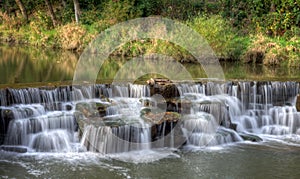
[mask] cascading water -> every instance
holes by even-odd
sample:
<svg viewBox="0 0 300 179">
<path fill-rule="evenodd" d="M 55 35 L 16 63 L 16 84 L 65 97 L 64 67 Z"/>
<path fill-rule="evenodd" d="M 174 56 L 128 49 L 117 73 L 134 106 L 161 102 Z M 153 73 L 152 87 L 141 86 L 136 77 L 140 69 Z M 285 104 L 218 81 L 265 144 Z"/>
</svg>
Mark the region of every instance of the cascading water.
<svg viewBox="0 0 300 179">
<path fill-rule="evenodd" d="M 241 137 L 232 129 L 236 128 L 237 132 L 273 135 L 283 135 L 300 134 L 300 116 L 295 107 L 295 98 L 299 91 L 299 84 L 294 82 L 232 82 L 224 83 L 208 82 L 196 84 L 183 83 L 176 86 L 180 97 L 173 107 L 163 107 L 162 100 L 150 97 L 151 93 L 150 86 L 146 85 L 124 84 L 73 86 L 53 88 L 5 89 L 0 90 L 0 135 L 0 143 L 4 146 L 21 146 L 37 152 L 62 152 L 78 150 L 73 146 L 78 146 L 78 136 L 81 140 L 80 145 L 87 150 L 104 153 L 116 153 L 165 147 L 172 147 L 176 146 L 177 137 L 181 135 L 185 137 L 187 145 L 204 147 L 242 141 Z M 170 109 L 175 112 L 180 112 L 182 122 L 180 126 L 181 132 L 173 131 L 177 122 L 168 119 L 168 115 L 175 117 L 168 113 L 160 114 Z M 141 112 L 151 110 L 150 115 L 142 116 Z M 154 144 L 150 143 L 157 140 L 160 142 Z M 148 121 L 152 115 L 152 122 Z"/>
<path fill-rule="evenodd" d="M 230 82 L 225 84 L 211 83 L 189 85 L 185 84 L 178 87 L 180 94 L 188 94 L 188 96 L 192 102 L 193 106 L 191 109 L 193 116 L 197 116 L 193 113 L 200 111 L 204 111 L 210 113 L 217 119 L 219 119 L 218 123 L 222 123 L 223 126 L 229 127 L 228 123 L 233 123 L 237 124 L 237 132 L 274 135 L 299 134 L 300 130 L 300 113 L 296 111 L 295 103 L 295 99 L 299 91 L 299 83 L 293 82 L 242 82 L 234 83 Z M 203 136 L 198 134 L 193 136 L 199 136 L 198 138 L 194 137 L 189 142 L 203 145 L 202 144 L 207 140 Z M 235 134 L 234 134 L 231 141 L 239 141 L 242 139 Z M 193 126 L 197 126 L 196 123 L 200 121 L 195 121 Z M 211 143 L 216 143 L 213 138 Z M 216 134 L 221 133 L 217 130 Z M 192 95 L 187 93 L 192 93 Z"/>
<path fill-rule="evenodd" d="M 184 116 L 183 124 L 182 128 L 187 139 L 187 144 L 190 145 L 204 147 L 208 146 L 212 146 L 230 143 L 235 142 L 242 141 L 242 138 L 233 130 L 222 127 L 221 128 L 221 124 L 226 127 L 230 127 L 230 119 L 231 115 L 228 104 L 232 102 L 232 101 L 236 101 L 235 97 L 230 96 L 223 94 L 224 89 L 224 85 L 215 84 L 211 83 L 205 84 L 194 84 L 186 85 L 188 84 L 179 85 L 178 89 L 181 95 L 182 96 L 191 103 L 190 114 Z"/>
<path fill-rule="evenodd" d="M 149 127 L 145 125 L 142 129 L 139 125 L 135 128 L 134 126 L 126 125 L 116 127 L 104 126 L 95 127 L 94 125 L 89 125 L 85 127 L 85 131 L 83 135 L 82 141 L 82 145 L 86 147 L 88 151 L 98 152 L 106 154 L 109 153 L 116 153 L 127 152 L 137 150 L 141 150 L 150 149 L 150 141 L 151 143 Z"/>
<path fill-rule="evenodd" d="M 127 85 L 112 85 L 112 92 L 110 96 L 111 103 L 106 107 L 106 115 L 101 119 L 97 119 L 101 121 L 106 125 L 96 125 L 85 122 L 84 130 L 81 142 L 83 146 L 85 146 L 88 151 L 94 151 L 104 153 L 115 153 L 126 152 L 136 150 L 141 150 L 150 149 L 151 135 L 151 128 L 148 124 L 144 122 L 140 116 L 140 112 L 143 107 L 142 103 L 140 98 L 146 97 L 150 95 L 150 91 L 149 87 L 142 85 L 135 85 L 131 84 Z"/>
<path fill-rule="evenodd" d="M 297 95 L 299 91 L 299 84 L 294 82 L 284 82 L 254 83 L 246 82 L 248 83 L 240 83 L 236 85 L 245 87 L 241 87 L 239 92 L 234 92 L 235 94 L 239 93 L 240 97 L 239 97 L 243 105 L 242 114 L 235 114 L 233 118 L 233 122 L 237 123 L 237 130 L 241 132 L 250 132 L 258 134 L 280 135 L 291 134 L 296 134 L 300 127 L 300 113 L 296 111 L 295 104 L 295 100 Z M 236 90 L 236 88 L 231 90 Z"/>
</svg>

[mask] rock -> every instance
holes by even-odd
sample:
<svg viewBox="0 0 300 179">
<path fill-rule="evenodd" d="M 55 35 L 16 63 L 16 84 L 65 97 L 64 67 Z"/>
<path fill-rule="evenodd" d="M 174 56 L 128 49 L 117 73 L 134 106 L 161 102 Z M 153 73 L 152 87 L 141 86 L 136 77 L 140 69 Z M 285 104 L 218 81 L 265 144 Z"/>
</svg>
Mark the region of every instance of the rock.
<svg viewBox="0 0 300 179">
<path fill-rule="evenodd" d="M 10 121 L 14 119 L 14 117 L 13 113 L 10 109 L 0 108 L 0 145 L 3 144 L 5 137 L 7 133 L 8 128 Z"/>
<path fill-rule="evenodd" d="M 181 116 L 179 113 L 175 112 L 161 112 L 155 113 L 149 110 L 152 110 L 147 108 L 142 111 L 141 112 L 141 116 L 144 120 L 153 124 L 160 124 L 164 122 L 164 121 L 173 122 L 178 122 L 176 121 L 180 120 Z"/>
<path fill-rule="evenodd" d="M 298 93 L 296 100 L 296 108 L 299 113 L 300 110 L 300 95 Z"/>
<path fill-rule="evenodd" d="M 149 99 L 141 99 L 139 100 L 143 105 L 145 107 L 149 107 L 153 106 L 154 103 Z"/>
<path fill-rule="evenodd" d="M 140 112 L 140 116 L 142 117 L 147 114 L 151 112 L 151 109 L 149 108 L 143 108 Z"/>
<path fill-rule="evenodd" d="M 107 108 L 111 105 L 109 103 L 105 102 L 106 103 L 102 103 L 96 102 L 98 103 L 95 103 L 97 110 L 100 116 L 101 117 L 102 117 L 106 116 L 107 112 Z"/>
<path fill-rule="evenodd" d="M 111 103 L 111 100 L 107 97 L 103 95 L 100 95 L 101 102 L 102 101 Z"/>
<path fill-rule="evenodd" d="M 156 78 L 154 79 L 150 78 L 156 83 L 163 84 L 170 83 L 170 80 L 165 78 Z"/>
<path fill-rule="evenodd" d="M 245 140 L 255 142 L 259 142 L 264 140 L 258 136 L 252 134 L 244 133 L 239 133 L 240 136 Z"/>
<path fill-rule="evenodd" d="M 6 151 L 11 152 L 22 153 L 26 153 L 27 152 L 27 148 L 19 146 L 0 146 L 0 149 Z"/>
<path fill-rule="evenodd" d="M 154 79 L 152 78 L 149 80 L 147 80 L 147 84 L 153 86 L 155 83 Z"/>
<path fill-rule="evenodd" d="M 170 79 L 157 78 L 155 79 L 148 80 L 148 84 L 152 84 L 150 86 L 150 90 L 151 96 L 158 94 L 162 95 L 165 99 L 169 98 L 178 97 L 179 95 L 178 89 L 177 89 L 176 85 L 169 80 Z M 153 83 L 154 80 L 154 85 Z"/>
<path fill-rule="evenodd" d="M 78 135 L 80 139 L 81 138 L 83 134 L 84 128 L 84 122 L 86 118 L 84 116 L 81 112 L 75 112 L 74 114 L 78 127 L 76 131 L 78 131 Z"/>
<path fill-rule="evenodd" d="M 123 120 L 119 119 L 114 119 L 112 120 L 105 120 L 103 121 L 106 127 L 107 126 L 114 127 L 118 127 L 126 125 L 126 124 Z"/>
<path fill-rule="evenodd" d="M 168 98 L 177 97 L 179 96 L 179 93 L 175 84 L 169 84 L 167 85 L 162 86 L 161 84 L 161 90 L 160 88 L 161 93 L 160 93 L 164 98 Z"/>
<path fill-rule="evenodd" d="M 236 131 L 237 127 L 237 124 L 233 123 L 230 123 L 229 128 L 235 131 Z"/>
<path fill-rule="evenodd" d="M 85 117 L 95 117 L 99 116 L 99 111 L 97 109 L 97 104 L 100 108 L 100 111 L 103 112 L 101 106 L 99 104 L 95 103 L 80 102 L 76 104 L 75 108 L 78 112 L 79 111 L 83 113 Z"/>
<path fill-rule="evenodd" d="M 65 106 L 65 110 L 70 111 L 74 108 L 73 107 L 71 104 L 66 104 Z"/>
</svg>

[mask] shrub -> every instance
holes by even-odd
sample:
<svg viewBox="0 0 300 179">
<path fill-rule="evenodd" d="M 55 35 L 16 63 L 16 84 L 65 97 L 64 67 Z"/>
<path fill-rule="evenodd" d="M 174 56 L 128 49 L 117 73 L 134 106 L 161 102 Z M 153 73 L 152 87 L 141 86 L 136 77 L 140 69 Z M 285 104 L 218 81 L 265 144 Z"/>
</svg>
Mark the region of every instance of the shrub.
<svg viewBox="0 0 300 179">
<path fill-rule="evenodd" d="M 239 37 L 234 31 L 229 22 L 224 19 L 218 15 L 214 15 L 209 17 L 207 16 L 201 16 L 194 18 L 187 23 L 208 41 L 208 42 L 219 58 L 230 59 L 239 59 L 244 50 L 246 49 L 249 41 L 247 38 Z"/>
<path fill-rule="evenodd" d="M 72 23 L 62 26 L 58 29 L 59 37 L 60 45 L 61 43 L 62 48 L 72 50 L 78 50 L 83 48 L 84 41 L 84 37 L 86 33 L 86 31 L 81 25 L 73 24 L 75 23 Z"/>
<path fill-rule="evenodd" d="M 140 17 L 142 14 L 143 13 L 141 9 L 137 8 L 135 5 L 135 0 L 120 0 L 116 1 L 110 0 L 109 1 L 105 3 L 103 8 L 102 17 L 107 20 L 110 20 L 112 24 L 113 23 L 120 22 L 124 21 L 138 17 Z"/>
<path fill-rule="evenodd" d="M 261 34 L 254 36 L 252 42 L 247 51 L 243 57 L 243 60 L 248 63 L 262 63 L 266 65 L 283 65 L 296 67 L 300 67 L 300 43 L 299 38 L 295 37 L 288 40 L 286 40 L 282 38 L 276 38 L 278 39 L 267 37 Z"/>
</svg>

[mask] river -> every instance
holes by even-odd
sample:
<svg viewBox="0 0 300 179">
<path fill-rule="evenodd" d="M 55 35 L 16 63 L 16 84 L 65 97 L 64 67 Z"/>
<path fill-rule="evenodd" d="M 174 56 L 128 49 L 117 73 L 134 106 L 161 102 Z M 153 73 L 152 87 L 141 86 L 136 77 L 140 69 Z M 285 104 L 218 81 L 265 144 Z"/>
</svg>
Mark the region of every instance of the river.
<svg viewBox="0 0 300 179">
<path fill-rule="evenodd" d="M 15 86 L 22 85 L 22 83 L 26 85 L 46 85 L 49 83 L 66 83 L 72 81 L 77 62 L 79 58 L 78 54 L 67 51 L 61 51 L 45 49 L 43 50 L 30 47 L 0 46 L 0 52 L 1 56 L 0 67 L 1 74 L 0 79 L 0 87 Z M 237 79 L 244 80 L 270 80 L 289 81 L 294 80 L 298 81 L 300 78 L 300 71 L 295 68 L 279 67 L 248 64 L 243 64 L 232 62 L 228 62 L 226 63 L 221 63 L 225 76 L 227 80 Z M 99 81 L 112 80 L 118 71 L 127 61 L 121 58 L 112 57 L 103 63 L 103 69 L 99 72 L 98 79 Z M 184 66 L 193 78 L 206 78 L 206 75 L 200 64 L 195 64 L 185 63 Z"/>
<path fill-rule="evenodd" d="M 15 115 L 12 121 L 20 127 L 8 129 L 10 138 L 4 141 L 5 146 L 22 145 L 28 152 L 19 153 L 0 150 L 0 178 L 7 178 L 264 178 L 300 178 L 300 115 L 295 108 L 295 97 L 299 92 L 299 84 L 294 82 L 287 82 L 300 79 L 300 74 L 297 70 L 244 64 L 224 63 L 222 65 L 227 80 L 252 81 L 221 85 L 213 83 L 209 85 L 196 84 L 198 91 L 194 91 L 195 86 L 178 86 L 182 94 L 187 91 L 187 97 L 193 97 L 192 103 L 196 105 L 190 111 L 191 124 L 196 126 L 191 135 L 199 133 L 197 124 L 202 123 L 203 114 L 198 111 L 202 107 L 197 105 L 198 100 L 204 97 L 206 101 L 225 101 L 229 106 L 228 114 L 234 122 L 238 124 L 237 129 L 239 133 L 249 133 L 260 137 L 263 141 L 253 142 L 234 138 L 235 131 L 228 131 L 231 137 L 229 140 L 227 130 L 223 129 L 221 135 L 222 140 L 216 140 L 216 145 L 197 145 L 193 139 L 199 140 L 196 134 L 192 139 L 188 137 L 186 145 L 177 148 L 172 146 L 160 147 L 142 147 L 138 150 L 119 149 L 124 152 L 113 152 L 107 151 L 98 153 L 83 149 L 73 126 L 73 118 L 69 116 L 76 108 L 78 104 L 88 101 L 86 96 L 92 96 L 85 88 L 77 91 L 79 95 L 74 95 L 79 102 L 72 102 L 68 89 L 38 89 L 39 86 L 62 84 L 69 84 L 72 79 L 78 58 L 78 55 L 69 52 L 43 51 L 30 48 L 11 47 L 3 46 L 0 50 L 1 54 L 0 67 L 1 74 L 0 79 L 1 87 L 12 87 L 17 88 L 26 86 L 34 86 L 25 90 L 14 90 L 8 91 L 15 100 L 0 95 L 0 111 L 11 111 Z M 136 117 L 136 112 L 140 114 L 140 98 L 149 97 L 148 90 L 144 85 L 131 85 L 125 89 L 121 86 L 115 86 L 117 97 L 112 94 L 108 94 L 109 98 L 114 100 L 115 106 L 110 106 L 112 115 L 119 114 Z M 99 72 L 98 79 L 113 80 L 114 75 L 126 61 L 113 59 L 109 59 L 104 65 L 103 70 Z M 191 64 L 184 64 L 185 68 L 190 72 L 193 78 L 206 78 L 199 65 Z M 51 136 L 41 139 L 61 145 L 50 147 L 51 151 L 46 151 L 50 148 L 39 140 L 40 136 Z M 204 89 L 221 89 L 229 95 L 210 94 Z M 41 125 L 42 130 L 37 127 L 30 132 L 22 133 L 28 126 L 32 126 L 32 121 L 36 126 Z M 137 134 L 147 141 L 148 129 L 145 128 Z M 213 117 L 222 114 L 222 111 L 215 111 L 211 105 Z M 47 121 L 60 120 L 51 124 L 57 127 L 48 126 Z M 111 89 L 101 86 L 96 86 L 103 91 Z M 273 81 L 267 83 L 253 82 L 264 80 Z M 106 144 L 107 146 L 114 145 L 119 146 L 118 144 Z M 246 93 L 250 98 L 244 98 Z M 50 107 L 46 104 L 56 105 Z M 123 130 L 118 128 L 118 133 Z M 38 97 L 33 95 L 39 93 Z M 1 112 L 2 116 L 7 115 Z"/>
</svg>

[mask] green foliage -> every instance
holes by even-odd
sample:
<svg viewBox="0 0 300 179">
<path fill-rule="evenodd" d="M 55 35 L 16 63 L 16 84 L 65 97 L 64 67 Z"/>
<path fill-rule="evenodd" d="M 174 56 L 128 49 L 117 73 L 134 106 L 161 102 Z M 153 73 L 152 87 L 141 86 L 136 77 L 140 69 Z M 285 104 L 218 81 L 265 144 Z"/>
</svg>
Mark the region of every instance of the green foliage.
<svg viewBox="0 0 300 179">
<path fill-rule="evenodd" d="M 300 0 L 222 0 L 218 1 L 198 0 L 99 0 L 80 0 L 80 24 L 75 24 L 74 7 L 73 1 L 65 0 L 66 4 L 63 4 L 61 0 L 51 0 L 54 12 L 60 25 L 56 27 L 53 26 L 47 7 L 44 0 L 28 1 L 23 1 L 29 16 L 29 22 L 25 22 L 18 11 L 16 16 L 8 11 L 7 6 L 11 9 L 19 9 L 14 0 L 7 0 L 0 11 L 0 22 L 1 38 L 8 41 L 25 42 L 33 45 L 82 50 L 88 42 L 95 38 L 97 34 L 115 24 L 121 22 L 135 18 L 156 15 L 178 20 L 189 25 L 206 39 L 219 58 L 235 60 L 242 59 L 250 59 L 256 62 L 260 61 L 258 57 L 262 54 L 262 59 L 261 63 L 268 65 L 277 65 L 300 66 L 299 56 L 300 16 Z M 161 53 L 172 56 L 178 60 L 189 61 L 193 61 L 193 57 L 183 49 L 171 43 L 158 40 L 145 39 L 147 40 L 130 42 L 116 50 L 114 54 L 128 56 L 137 56 L 146 53 Z"/>
<path fill-rule="evenodd" d="M 185 50 L 183 48 L 176 45 L 172 43 L 166 41 L 154 39 L 143 39 L 145 40 L 141 40 L 129 42 L 117 49 L 113 53 L 113 55 L 121 55 L 124 57 L 136 57 L 145 54 L 151 54 L 155 53 L 164 54 L 168 56 L 171 56 L 178 61 L 183 61 L 188 62 L 195 61 L 195 60 L 192 55 L 191 55 Z"/>
<path fill-rule="evenodd" d="M 188 24 L 205 38 L 208 42 L 212 48 L 220 58 L 231 59 L 238 59 L 246 48 L 249 40 L 246 38 L 238 37 L 231 26 L 230 27 L 230 23 L 218 15 L 213 15 L 215 16 L 200 16 L 195 18 L 191 20 Z"/>
<path fill-rule="evenodd" d="M 102 15 L 104 19 L 109 20 L 115 23 L 124 21 L 138 17 L 139 17 L 143 14 L 141 9 L 139 6 L 135 6 L 136 0 L 120 0 L 116 1 L 112 0 L 109 0 L 109 1 L 105 3 L 103 8 Z"/>
<path fill-rule="evenodd" d="M 34 19 L 31 21 L 31 25 L 32 25 L 36 26 L 34 28 L 41 30 L 49 30 L 53 28 L 53 25 L 50 17 L 46 12 L 39 10 L 37 11 L 36 11 L 34 15 Z"/>
<path fill-rule="evenodd" d="M 80 21 L 82 24 L 91 25 L 96 21 L 98 21 L 101 17 L 101 11 L 99 11 L 95 9 L 94 10 L 86 11 L 82 12 L 82 15 L 80 17 Z"/>
<path fill-rule="evenodd" d="M 250 28 L 247 26 L 257 27 L 252 29 L 254 30 L 260 29 L 264 33 L 271 36 L 283 36 L 287 32 L 289 32 L 292 28 L 300 26 L 300 0 L 267 0 L 263 1 L 259 0 L 221 0 L 220 3 L 220 7 L 222 7 L 222 15 L 225 17 L 231 17 L 233 25 L 242 28 Z"/>
<path fill-rule="evenodd" d="M 157 2 L 158 4 L 159 14 L 163 16 L 168 17 L 173 19 L 186 20 L 191 17 L 200 14 L 204 14 L 202 13 L 207 12 L 205 9 L 205 5 L 204 1 L 194 0 L 171 0 L 173 1 L 165 0 L 158 0 Z"/>
<path fill-rule="evenodd" d="M 71 5 L 72 4 L 68 5 L 67 6 L 66 8 L 62 8 L 60 12 L 61 13 L 57 13 L 58 17 L 62 23 L 63 24 L 69 23 L 76 20 L 73 19 L 75 18 L 74 15 L 74 11 L 73 4 Z"/>
</svg>

